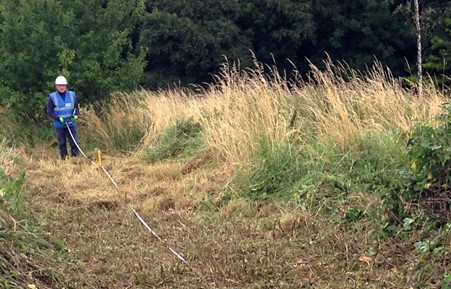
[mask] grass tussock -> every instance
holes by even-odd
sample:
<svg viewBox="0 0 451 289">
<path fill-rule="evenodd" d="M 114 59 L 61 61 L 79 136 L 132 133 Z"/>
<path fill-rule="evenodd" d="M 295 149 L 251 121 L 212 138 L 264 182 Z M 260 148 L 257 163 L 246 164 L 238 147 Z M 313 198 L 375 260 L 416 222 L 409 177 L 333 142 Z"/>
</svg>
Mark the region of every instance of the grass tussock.
<svg viewBox="0 0 451 289">
<path fill-rule="evenodd" d="M 88 149 L 101 149 L 111 151 L 119 150 L 124 152 L 131 153 L 140 145 L 152 122 L 150 116 L 144 106 L 142 97 L 136 95 L 130 96 L 126 94 L 116 94 L 105 108 L 101 114 L 96 114 L 93 110 L 88 108 L 82 115 L 82 126 L 83 132 L 81 136 L 84 143 L 89 145 Z"/>
</svg>

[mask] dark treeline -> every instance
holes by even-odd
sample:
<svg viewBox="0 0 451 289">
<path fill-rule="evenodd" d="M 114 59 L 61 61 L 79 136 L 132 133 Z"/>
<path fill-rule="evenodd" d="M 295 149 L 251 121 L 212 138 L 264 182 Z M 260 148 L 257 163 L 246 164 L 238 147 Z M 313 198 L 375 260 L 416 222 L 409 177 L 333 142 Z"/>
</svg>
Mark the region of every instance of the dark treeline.
<svg viewBox="0 0 451 289">
<path fill-rule="evenodd" d="M 212 74 L 217 72 L 225 55 L 229 61 L 240 60 L 241 67 L 252 66 L 252 52 L 260 62 L 277 66 L 281 70 L 292 70 L 294 65 L 302 73 L 308 72 L 308 61 L 320 66 L 327 55 L 337 61 L 344 61 L 355 69 L 363 70 L 376 59 L 389 67 L 396 76 L 407 76 L 415 72 L 416 58 L 416 33 L 413 21 L 413 9 L 411 1 L 363 0 L 346 0 L 342 1 L 322 0 L 235 0 L 227 1 L 205 0 L 146 0 L 146 17 L 140 28 L 141 37 L 138 46 L 148 48 L 146 74 L 144 85 L 150 89 L 171 83 L 210 82 Z M 443 64 L 444 60 L 450 61 L 449 51 L 450 31 L 445 31 L 445 20 L 451 16 L 451 1 L 421 1 L 424 56 L 437 56 L 435 69 L 431 68 L 428 72 L 442 74 L 446 68 Z M 431 40 L 438 35 L 448 43 L 447 54 L 439 55 L 444 47 L 432 49 Z"/>
<path fill-rule="evenodd" d="M 237 0 L 222 1 L 208 0 L 46 0 L 23 1 L 0 0 L 0 105 L 8 105 L 21 115 L 32 117 L 53 85 L 55 75 L 66 74 L 72 87 L 78 91 L 83 103 L 92 104 L 108 100 L 111 92 L 119 90 L 127 91 L 141 86 L 150 89 L 193 83 L 209 83 L 225 61 L 239 63 L 241 68 L 253 67 L 254 57 L 259 61 L 289 72 L 295 68 L 302 73 L 308 73 L 308 61 L 320 66 L 328 55 L 332 60 L 345 62 L 353 68 L 363 70 L 376 59 L 390 68 L 395 76 L 414 76 L 416 61 L 416 33 L 413 21 L 413 4 L 407 0 Z M 451 7 L 449 0 L 420 0 L 424 67 L 441 83 L 450 75 Z"/>
</svg>

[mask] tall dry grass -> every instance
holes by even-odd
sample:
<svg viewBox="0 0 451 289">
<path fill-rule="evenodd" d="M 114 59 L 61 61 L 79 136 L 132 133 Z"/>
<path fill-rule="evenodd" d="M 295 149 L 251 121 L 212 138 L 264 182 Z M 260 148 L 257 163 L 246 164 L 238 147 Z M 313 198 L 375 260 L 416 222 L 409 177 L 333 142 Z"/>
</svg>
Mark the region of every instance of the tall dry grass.
<svg viewBox="0 0 451 289">
<path fill-rule="evenodd" d="M 336 63 L 329 59 L 325 63 L 325 69 L 320 69 L 311 63 L 311 72 L 308 78 L 297 77 L 289 80 L 273 67 L 267 67 L 257 63 L 253 69 L 243 71 L 232 65 L 225 65 L 213 84 L 206 88 L 197 88 L 195 93 L 184 89 L 164 90 L 154 92 L 142 90 L 127 94 L 121 94 L 113 101 L 107 122 L 118 125 L 104 129 L 100 120 L 89 120 L 108 143 L 110 133 L 121 133 L 116 131 L 125 128 L 119 124 L 127 124 L 126 131 L 133 125 L 147 131 L 143 141 L 144 147 L 160 132 L 180 118 L 190 118 L 201 123 L 205 131 L 208 146 L 224 158 L 233 162 L 242 162 L 258 144 L 257 140 L 263 137 L 279 142 L 296 140 L 296 145 L 303 146 L 304 140 L 313 136 L 317 139 L 332 139 L 338 146 L 345 146 L 348 139 L 364 137 L 368 133 L 408 132 L 416 122 L 431 122 L 436 114 L 440 111 L 439 104 L 446 101 L 445 97 L 432 87 L 427 87 L 423 98 L 418 98 L 413 91 L 404 87 L 402 81 L 394 76 L 381 63 L 376 63 L 364 73 L 353 70 L 344 64 Z"/>
<path fill-rule="evenodd" d="M 151 120 L 146 106 L 141 93 L 136 93 L 132 95 L 118 93 L 114 95 L 112 99 L 105 108 L 101 116 L 95 113 L 93 109 L 88 109 L 82 114 L 83 130 L 80 136 L 87 142 L 96 145 L 102 145 L 105 149 L 110 150 L 120 149 L 129 150 L 131 146 L 137 146 L 148 130 L 152 121 Z"/>
<path fill-rule="evenodd" d="M 14 148 L 10 147 L 7 142 L 5 138 L 0 138 L 0 172 L 2 171 L 7 175 L 9 175 L 18 170 L 17 166 L 16 161 L 18 157 L 18 154 Z"/>
<path fill-rule="evenodd" d="M 219 113 L 213 114 L 210 107 L 210 115 L 220 115 L 220 121 L 206 121 L 205 124 L 208 128 L 211 145 L 225 151 L 230 151 L 232 155 L 254 145 L 256 137 L 266 136 L 277 141 L 284 141 L 293 133 L 297 133 L 301 139 L 311 134 L 332 139 L 343 146 L 349 138 L 361 136 L 369 132 L 409 131 L 413 124 L 418 121 L 431 121 L 436 113 L 440 110 L 439 104 L 445 101 L 445 97 L 429 86 L 427 97 L 419 99 L 414 93 L 404 88 L 400 80 L 393 77 L 390 72 L 379 64 L 375 64 L 366 74 L 362 74 L 342 65 L 335 65 L 329 60 L 324 71 L 311 64 L 312 72 L 308 80 L 299 79 L 289 82 L 274 69 L 270 69 L 270 77 L 265 75 L 262 67 L 242 73 L 234 69 L 223 70 L 217 86 L 212 86 L 206 95 Z M 298 113 L 298 120 L 293 124 L 294 112 Z"/>
</svg>

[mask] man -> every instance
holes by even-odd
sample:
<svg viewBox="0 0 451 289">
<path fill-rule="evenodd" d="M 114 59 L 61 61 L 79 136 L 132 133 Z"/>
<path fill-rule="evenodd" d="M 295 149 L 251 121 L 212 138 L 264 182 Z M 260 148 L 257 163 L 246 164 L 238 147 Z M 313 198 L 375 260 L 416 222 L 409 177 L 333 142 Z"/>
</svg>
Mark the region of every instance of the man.
<svg viewBox="0 0 451 289">
<path fill-rule="evenodd" d="M 77 120 L 79 116 L 79 105 L 77 96 L 75 92 L 67 90 L 67 79 L 63 76 L 58 76 L 55 81 L 56 91 L 50 94 L 49 95 L 47 109 L 47 113 L 53 120 L 53 126 L 55 127 L 61 159 L 65 159 L 68 158 L 67 144 L 66 140 L 68 139 L 71 147 L 71 156 L 75 157 L 79 155 L 79 150 L 77 146 L 79 142 L 77 130 Z"/>
</svg>

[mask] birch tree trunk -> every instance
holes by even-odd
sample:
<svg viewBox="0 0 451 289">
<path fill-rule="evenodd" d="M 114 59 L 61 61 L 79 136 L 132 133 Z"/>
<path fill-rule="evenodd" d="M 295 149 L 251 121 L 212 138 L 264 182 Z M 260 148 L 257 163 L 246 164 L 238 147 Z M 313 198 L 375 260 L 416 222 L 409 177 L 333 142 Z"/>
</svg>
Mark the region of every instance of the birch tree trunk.
<svg viewBox="0 0 451 289">
<path fill-rule="evenodd" d="M 422 95 L 423 87 L 422 66 L 422 48 L 421 39 L 422 41 L 421 34 L 420 16 L 419 7 L 419 0 L 414 0 L 415 17 L 415 21 L 417 37 L 417 61 L 418 89 L 418 96 L 421 97 Z"/>
</svg>

